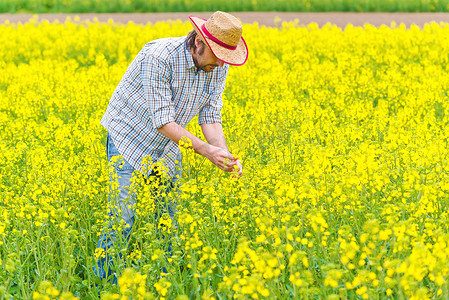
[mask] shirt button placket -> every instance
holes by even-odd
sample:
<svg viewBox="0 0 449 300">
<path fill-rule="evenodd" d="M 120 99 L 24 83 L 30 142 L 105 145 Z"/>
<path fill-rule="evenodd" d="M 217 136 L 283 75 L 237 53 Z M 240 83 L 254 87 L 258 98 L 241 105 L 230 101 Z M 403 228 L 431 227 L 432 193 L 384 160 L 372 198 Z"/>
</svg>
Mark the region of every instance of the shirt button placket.
<svg viewBox="0 0 449 300">
<path fill-rule="evenodd" d="M 198 76 L 198 72 L 197 71 L 193 77 L 193 80 L 190 88 L 189 101 L 189 102 L 192 101 L 192 95 L 194 94 L 194 90 L 196 82 L 197 76 Z"/>
</svg>

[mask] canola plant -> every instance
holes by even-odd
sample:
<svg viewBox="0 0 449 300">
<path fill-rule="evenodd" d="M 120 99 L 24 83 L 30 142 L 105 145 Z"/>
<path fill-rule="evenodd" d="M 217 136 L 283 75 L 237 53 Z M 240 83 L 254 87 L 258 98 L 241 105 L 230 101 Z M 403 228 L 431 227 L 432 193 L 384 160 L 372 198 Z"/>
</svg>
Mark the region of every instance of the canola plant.
<svg viewBox="0 0 449 300">
<path fill-rule="evenodd" d="M 0 196 L 0 295 L 6 299 L 154 299 L 431 299 L 446 298 L 449 292 L 449 196 L 449 111 L 447 98 L 449 91 L 449 25 L 432 23 L 422 27 L 393 24 L 389 26 L 339 27 L 284 23 L 275 29 L 252 24 L 244 24 L 244 36 L 250 50 L 248 63 L 241 67 L 231 67 L 223 97 L 223 125 L 230 151 L 243 160 L 244 176 L 238 181 L 219 170 L 204 158 L 184 149 L 182 186 L 177 196 L 177 213 L 173 222 L 164 215 L 156 224 L 148 217 L 156 208 L 147 187 L 141 184 L 136 209 L 136 221 L 129 244 L 114 250 L 122 254 L 118 286 L 98 281 L 92 271 L 96 259 L 105 254 L 95 246 L 98 236 L 107 222 L 109 181 L 111 167 L 106 160 L 105 145 L 106 133 L 99 123 L 112 93 L 130 62 L 145 43 L 157 38 L 186 35 L 192 26 L 180 21 L 142 25 L 71 21 L 50 23 L 31 20 L 24 24 L 0 24 Z M 172 234 L 173 253 L 167 257 L 160 228 Z M 194 119 L 187 129 L 201 137 L 198 124 Z"/>
</svg>

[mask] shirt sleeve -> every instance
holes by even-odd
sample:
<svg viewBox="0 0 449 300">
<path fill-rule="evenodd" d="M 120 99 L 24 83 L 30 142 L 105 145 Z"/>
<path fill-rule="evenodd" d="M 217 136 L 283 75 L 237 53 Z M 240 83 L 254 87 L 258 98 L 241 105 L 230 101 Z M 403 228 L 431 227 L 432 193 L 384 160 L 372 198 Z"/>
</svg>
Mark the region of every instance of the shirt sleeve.
<svg viewBox="0 0 449 300">
<path fill-rule="evenodd" d="M 222 123 L 221 116 L 221 110 L 223 106 L 222 95 L 225 87 L 225 83 L 227 72 L 227 68 L 224 74 L 221 79 L 218 83 L 217 90 L 209 92 L 207 91 L 202 91 L 205 93 L 209 93 L 208 97 L 210 97 L 210 99 L 200 111 L 198 117 L 198 125 L 214 123 Z"/>
<path fill-rule="evenodd" d="M 143 61 L 141 66 L 142 70 L 142 79 L 145 97 L 147 101 L 153 129 L 157 129 L 170 122 L 174 122 L 175 109 L 172 100 L 172 92 L 170 86 L 171 73 L 168 64 L 148 54 Z"/>
</svg>

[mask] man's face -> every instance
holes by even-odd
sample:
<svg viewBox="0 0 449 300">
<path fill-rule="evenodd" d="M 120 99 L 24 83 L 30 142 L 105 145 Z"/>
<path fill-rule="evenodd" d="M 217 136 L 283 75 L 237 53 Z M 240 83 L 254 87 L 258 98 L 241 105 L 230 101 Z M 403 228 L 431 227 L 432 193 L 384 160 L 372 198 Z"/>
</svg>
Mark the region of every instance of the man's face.
<svg viewBox="0 0 449 300">
<path fill-rule="evenodd" d="M 212 52 L 209 47 L 204 44 L 198 35 L 195 40 L 196 48 L 192 53 L 193 59 L 196 67 L 206 72 L 211 72 L 214 68 L 218 66 L 223 67 L 224 63 L 217 58 Z"/>
</svg>

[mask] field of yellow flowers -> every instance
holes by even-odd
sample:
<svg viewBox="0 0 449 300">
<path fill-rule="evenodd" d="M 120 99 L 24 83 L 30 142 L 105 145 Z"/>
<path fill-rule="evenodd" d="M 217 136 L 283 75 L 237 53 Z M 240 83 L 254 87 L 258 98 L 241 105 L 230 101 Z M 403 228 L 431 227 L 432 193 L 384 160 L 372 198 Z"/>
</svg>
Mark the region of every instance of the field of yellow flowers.
<svg viewBox="0 0 449 300">
<path fill-rule="evenodd" d="M 428 24 L 422 28 L 397 25 L 336 28 L 329 25 L 319 28 L 314 23 L 304 28 L 288 22 L 280 28 L 267 28 L 256 24 L 244 25 L 244 34 L 250 50 L 248 64 L 231 68 L 224 95 L 223 124 L 231 152 L 243 159 L 244 176 L 236 181 L 201 157 L 184 150 L 182 189 L 178 199 L 176 226 L 163 216 L 160 221 L 174 235 L 172 256 L 164 255 L 164 239 L 159 237 L 161 224 L 150 222 L 148 216 L 154 208 L 145 191 L 139 195 L 137 217 L 129 245 L 116 250 L 123 254 L 122 269 L 117 286 L 96 280 L 92 271 L 96 259 L 104 253 L 95 248 L 98 236 L 107 222 L 109 168 L 105 152 L 106 133 L 99 123 L 112 93 L 131 60 L 145 43 L 156 38 L 185 35 L 192 26 L 181 21 L 143 25 L 88 22 L 40 23 L 33 20 L 25 24 L 0 24 L 0 182 L 0 296 L 4 299 L 108 299 L 437 299 L 449 296 L 449 101 L 449 24 Z M 192 121 L 188 128 L 201 137 L 197 121 Z"/>
</svg>

